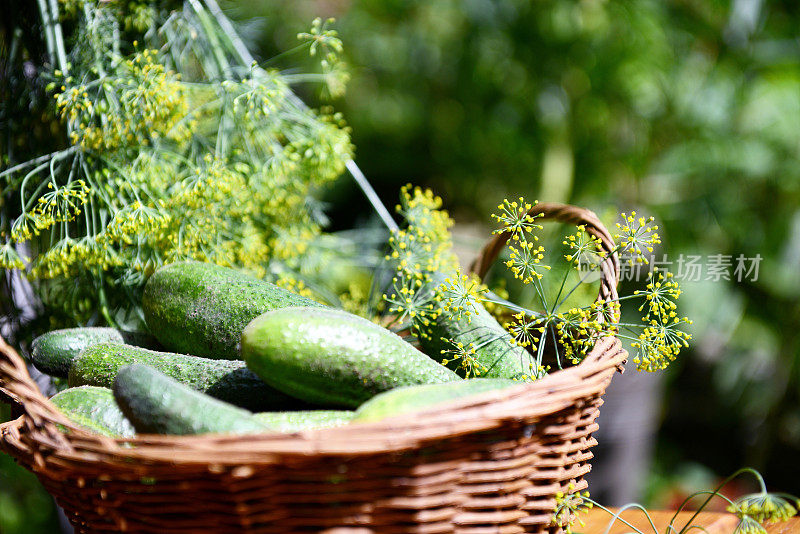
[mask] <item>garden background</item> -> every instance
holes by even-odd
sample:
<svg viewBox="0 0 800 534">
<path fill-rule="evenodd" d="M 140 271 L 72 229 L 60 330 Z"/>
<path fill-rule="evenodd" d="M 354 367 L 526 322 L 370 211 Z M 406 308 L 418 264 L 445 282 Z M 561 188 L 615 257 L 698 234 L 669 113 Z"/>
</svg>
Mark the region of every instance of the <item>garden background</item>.
<svg viewBox="0 0 800 534">
<path fill-rule="evenodd" d="M 744 465 L 760 469 L 771 487 L 800 494 L 800 271 L 800 41 L 796 32 L 800 17 L 792 2 L 672 0 L 668 1 L 374 0 L 285 1 L 231 0 L 221 5 L 237 23 L 258 58 L 282 69 L 301 68 L 302 56 L 274 57 L 295 46 L 297 33 L 306 30 L 313 17 L 335 17 L 351 76 L 345 96 L 330 102 L 350 123 L 358 163 L 387 205 L 394 204 L 400 186 L 409 182 L 435 189 L 458 223 L 458 234 L 466 249 L 485 238 L 491 226 L 489 214 L 503 196 L 567 202 L 592 208 L 611 226 L 616 212 L 633 210 L 657 217 L 663 242 L 655 254 L 677 271 L 680 258 L 699 257 L 703 270 L 698 281 L 683 280 L 682 313 L 694 319 L 693 346 L 660 377 L 638 375 L 632 368 L 624 376 L 635 396 L 650 391 L 653 418 L 636 419 L 637 405 L 621 394 L 608 401 L 619 411 L 629 410 L 615 436 L 628 434 L 646 460 L 636 469 L 619 469 L 592 484 L 593 496 L 603 501 L 638 500 L 657 507 L 669 506 L 688 490 L 704 488 Z M 31 475 L 0 454 L 0 533 L 52 532 L 56 521 L 51 501 Z M 352 181 L 344 175 L 327 196 L 333 230 L 366 224 L 370 208 Z M 22 66 L 6 62 L 15 16 L 0 21 L 0 85 L 5 96 L 9 81 Z M 13 138 L 8 121 L 16 103 L 2 98 L 3 145 Z M 736 273 L 738 258 L 760 258 L 757 272 Z M 322 103 L 314 86 L 300 94 L 313 106 Z M 609 461 L 615 452 L 601 449 L 597 455 Z M 708 265 L 728 266 L 716 276 Z M 0 417 L 10 416 L 4 405 Z"/>
</svg>

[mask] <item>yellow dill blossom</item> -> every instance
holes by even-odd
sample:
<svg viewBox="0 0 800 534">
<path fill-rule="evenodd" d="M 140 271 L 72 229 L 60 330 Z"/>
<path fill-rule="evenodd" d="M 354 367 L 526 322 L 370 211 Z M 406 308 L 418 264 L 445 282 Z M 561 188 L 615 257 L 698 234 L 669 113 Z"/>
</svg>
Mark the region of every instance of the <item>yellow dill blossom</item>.
<svg viewBox="0 0 800 534">
<path fill-rule="evenodd" d="M 637 353 L 633 360 L 639 370 L 654 371 L 663 369 L 676 359 L 681 349 L 688 346 L 691 335 L 677 328 L 683 324 L 692 324 L 688 318 L 674 319 L 671 323 L 662 324 L 653 319 L 648 326 L 644 327 L 642 332 L 632 346 L 637 349 Z"/>
<path fill-rule="evenodd" d="M 430 289 L 423 281 L 422 277 L 394 277 L 393 281 L 392 290 L 383 296 L 383 300 L 389 305 L 388 312 L 397 315 L 397 321 L 409 320 L 413 329 L 420 335 L 425 335 L 425 330 L 439 316 L 440 312 L 434 302 L 435 297 Z"/>
<path fill-rule="evenodd" d="M 509 253 L 508 258 L 504 263 L 510 269 L 514 276 L 525 284 L 531 283 L 535 280 L 539 280 L 544 276 L 539 270 L 548 270 L 549 266 L 540 264 L 544 254 L 544 247 L 536 244 L 538 238 L 532 231 L 543 229 L 541 225 L 535 223 L 535 219 L 541 215 L 532 216 L 528 213 L 538 201 L 531 205 L 521 197 L 513 202 L 506 199 L 498 207 L 499 213 L 491 215 L 502 226 L 492 233 L 496 234 L 509 232 L 510 238 L 507 246 Z"/>
<path fill-rule="evenodd" d="M 540 337 L 546 330 L 541 319 L 537 318 L 529 318 L 523 311 L 513 315 L 513 320 L 504 326 L 508 330 L 512 337 L 512 343 L 521 347 L 528 347 L 537 344 Z"/>
<path fill-rule="evenodd" d="M 657 231 L 659 226 L 653 225 L 654 217 L 637 217 L 633 210 L 629 215 L 624 212 L 620 214 L 622 222 L 615 223 L 618 231 L 614 236 L 620 254 L 627 255 L 630 263 L 650 263 L 646 254 L 653 253 L 653 247 L 661 242 Z"/>
<path fill-rule="evenodd" d="M 462 275 L 459 269 L 454 276 L 445 279 L 434 291 L 440 298 L 441 306 L 444 311 L 450 314 L 457 319 L 463 317 L 467 318 L 469 322 L 473 314 L 477 313 L 476 305 L 481 301 L 482 297 L 488 290 L 474 274 L 470 275 Z"/>
<path fill-rule="evenodd" d="M 755 519 L 748 515 L 739 515 L 739 522 L 733 532 L 733 534 L 767 534 L 767 530 Z"/>
<path fill-rule="evenodd" d="M 188 114 L 188 105 L 183 86 L 174 72 L 166 70 L 165 66 L 158 61 L 158 50 L 144 50 L 121 62 L 116 76 L 105 78 L 101 83 L 93 85 L 91 89 L 85 84 L 70 86 L 72 78 L 66 78 L 61 92 L 56 94 L 56 108 L 60 116 L 71 125 L 71 142 L 84 148 L 98 151 L 116 149 L 127 146 L 149 145 L 163 138 L 177 142 L 188 139 L 191 134 L 190 125 L 180 120 Z M 105 95 L 113 95 L 110 101 Z"/>
<path fill-rule="evenodd" d="M 456 363 L 456 368 L 464 371 L 466 378 L 477 377 L 486 372 L 488 368 L 479 361 L 476 353 L 476 349 L 472 343 L 468 343 L 466 346 L 461 342 L 446 338 L 440 338 L 448 347 L 441 350 L 442 358 L 441 363 L 445 365 Z"/>
<path fill-rule="evenodd" d="M 572 308 L 556 315 L 555 322 L 556 334 L 565 359 L 576 365 L 581 362 L 588 352 L 593 347 L 596 340 L 601 334 L 603 324 L 598 321 L 594 310 L 591 306 L 582 308 Z"/>
<path fill-rule="evenodd" d="M 589 491 L 582 492 L 576 491 L 574 483 L 569 483 L 567 492 L 560 491 L 555 495 L 556 505 L 551 524 L 564 529 L 565 534 L 572 534 L 573 530 L 573 526 L 576 521 L 582 526 L 585 524 L 578 514 L 586 513 L 593 507 L 593 503 L 589 500 Z"/>
<path fill-rule="evenodd" d="M 524 284 L 528 284 L 543 277 L 543 274 L 538 270 L 550 270 L 549 266 L 540 264 L 544 254 L 544 247 L 535 245 L 532 241 L 521 240 L 517 242 L 518 247 L 513 244 L 508 244 L 509 255 L 508 260 L 505 261 L 505 265 L 511 270 L 515 278 L 521 280 Z"/>
<path fill-rule="evenodd" d="M 772 494 L 764 492 L 744 496 L 736 500 L 734 504 L 728 507 L 729 512 L 739 515 L 740 517 L 747 516 L 751 517 L 759 523 L 764 522 L 774 522 L 785 521 L 797 514 L 797 508 L 786 499 L 778 495 Z"/>
<path fill-rule="evenodd" d="M 674 320 L 677 316 L 677 304 L 674 302 L 681 296 L 681 291 L 678 284 L 674 281 L 672 272 L 662 273 L 657 268 L 650 272 L 648 283 L 644 291 L 638 290 L 634 291 L 634 295 L 643 295 L 646 301 L 639 307 L 639 311 L 647 311 L 642 321 L 649 322 L 651 317 L 656 318 L 661 322 L 668 322 Z"/>
<path fill-rule="evenodd" d="M 55 185 L 52 181 L 47 183 L 47 191 L 39 197 L 28 215 L 38 232 L 48 229 L 55 224 L 72 222 L 81 212 L 88 199 L 89 190 L 84 181 L 78 180 L 62 186 Z"/>
<path fill-rule="evenodd" d="M 25 264 L 11 243 L 7 242 L 0 246 L 0 268 L 7 269 L 16 269 L 21 270 L 25 268 Z"/>
<path fill-rule="evenodd" d="M 40 231 L 37 227 L 30 213 L 23 213 L 12 224 L 10 236 L 13 242 L 21 243 L 29 240 L 35 236 L 39 235 Z"/>
<path fill-rule="evenodd" d="M 392 281 L 392 287 L 382 298 L 388 305 L 387 311 L 397 315 L 397 321 L 410 321 L 412 329 L 419 338 L 430 338 L 429 328 L 441 314 L 448 301 L 444 289 L 431 275 L 440 273 L 457 272 L 458 266 L 450 238 L 450 227 L 454 224 L 445 211 L 440 210 L 443 201 L 429 190 L 424 190 L 407 185 L 401 188 L 400 202 L 395 210 L 407 219 L 407 228 L 393 231 L 388 241 L 389 251 L 385 259 L 393 264 L 396 271 Z M 453 305 L 457 305 L 457 295 L 452 293 Z M 459 290 L 457 285 L 451 289 Z"/>
<path fill-rule="evenodd" d="M 568 235 L 562 243 L 570 249 L 570 252 L 564 256 L 567 261 L 572 264 L 575 268 L 580 269 L 582 260 L 588 259 L 590 268 L 598 268 L 600 262 L 605 256 L 602 246 L 602 241 L 598 237 L 588 233 L 584 225 L 578 225 L 576 233 Z"/>
<path fill-rule="evenodd" d="M 400 189 L 400 203 L 395 210 L 408 221 L 406 229 L 395 233 L 396 247 L 390 240 L 390 246 L 398 255 L 393 257 L 407 260 L 403 267 L 415 272 L 451 272 L 458 268 L 457 260 L 452 252 L 452 245 L 450 231 L 454 223 L 446 211 L 441 209 L 442 200 L 430 190 L 423 190 L 408 184 Z"/>
<path fill-rule="evenodd" d="M 537 200 L 532 204 L 525 201 L 522 196 L 518 200 L 510 201 L 506 198 L 498 207 L 499 213 L 490 215 L 502 226 L 493 232 L 496 234 L 507 232 L 511 234 L 511 239 L 515 241 L 522 239 L 525 233 L 531 233 L 535 230 L 541 230 L 542 226 L 535 223 L 535 219 L 542 215 L 533 216 L 528 214 L 534 205 L 538 204 Z M 534 241 L 539 237 L 533 236 Z"/>
<path fill-rule="evenodd" d="M 287 84 L 277 71 L 271 70 L 259 75 L 255 74 L 256 78 L 245 78 L 239 83 L 228 80 L 223 83 L 223 87 L 233 95 L 234 111 L 238 113 L 243 113 L 249 120 L 263 120 L 278 112 L 291 92 Z"/>
</svg>

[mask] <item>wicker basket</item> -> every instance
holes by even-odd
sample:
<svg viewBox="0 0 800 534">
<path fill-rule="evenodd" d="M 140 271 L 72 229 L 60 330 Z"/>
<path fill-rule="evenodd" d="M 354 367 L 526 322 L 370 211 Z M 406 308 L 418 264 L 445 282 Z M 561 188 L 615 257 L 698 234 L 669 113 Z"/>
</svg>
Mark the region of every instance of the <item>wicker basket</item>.
<svg viewBox="0 0 800 534">
<path fill-rule="evenodd" d="M 601 396 L 627 356 L 616 338 L 600 339 L 581 365 L 553 373 L 542 380 L 449 403 L 417 414 L 365 424 L 295 433 L 244 436 L 214 435 L 187 437 L 147 436 L 120 441 L 84 431 L 68 421 L 36 388 L 21 357 L 0 338 L 0 390 L 20 406 L 22 416 L 0 426 L 0 447 L 37 475 L 64 510 L 78 532 L 257 532 L 286 534 L 294 532 L 357 533 L 477 533 L 560 532 L 551 522 L 556 492 L 586 487 L 583 477 L 588 471 Z M 570 206 L 541 204 L 532 209 L 550 218 L 584 225 L 611 251 L 612 238 L 592 212 Z M 599 297 L 616 298 L 618 258 L 608 255 Z M 509 236 L 499 235 L 488 244 L 473 269 L 483 276 Z M 60 431 L 58 425 L 70 428 L 69 434 Z"/>
</svg>

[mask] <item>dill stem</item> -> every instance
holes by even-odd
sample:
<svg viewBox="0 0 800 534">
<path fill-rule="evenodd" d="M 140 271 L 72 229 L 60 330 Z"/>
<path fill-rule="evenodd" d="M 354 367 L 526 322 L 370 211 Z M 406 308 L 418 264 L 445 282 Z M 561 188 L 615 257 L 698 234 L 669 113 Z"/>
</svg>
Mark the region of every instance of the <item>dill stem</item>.
<svg viewBox="0 0 800 534">
<path fill-rule="evenodd" d="M 741 474 L 748 472 L 756 474 L 763 488 L 763 481 L 756 471 L 751 468 L 741 468 L 725 479 L 711 492 L 705 492 L 710 493 L 708 497 L 698 508 L 692 516 L 687 522 L 689 526 L 715 495 L 720 495 L 720 490 Z M 679 513 L 693 497 L 698 494 L 694 494 L 689 496 L 684 500 L 676 511 L 667 527 L 667 531 L 675 531 L 673 525 Z M 681 532 L 685 531 L 686 527 L 684 527 Z"/>
<path fill-rule="evenodd" d="M 564 271 L 564 276 L 563 276 L 559 290 L 554 300 L 554 307 L 550 310 L 550 314 L 555 313 L 557 307 L 556 304 L 561 296 L 571 269 L 567 267 Z"/>
</svg>

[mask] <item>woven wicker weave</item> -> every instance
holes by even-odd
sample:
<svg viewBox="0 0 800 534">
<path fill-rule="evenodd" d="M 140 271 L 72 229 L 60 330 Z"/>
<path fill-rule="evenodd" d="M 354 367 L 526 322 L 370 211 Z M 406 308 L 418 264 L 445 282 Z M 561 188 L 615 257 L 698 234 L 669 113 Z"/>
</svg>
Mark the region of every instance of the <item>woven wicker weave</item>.
<svg viewBox="0 0 800 534">
<path fill-rule="evenodd" d="M 371 423 L 296 433 L 246 436 L 141 437 L 121 441 L 86 432 L 68 421 L 36 388 L 21 357 L 0 338 L 0 390 L 21 406 L 22 416 L 0 426 L 0 447 L 37 475 L 63 508 L 78 532 L 257 532 L 285 534 L 295 532 L 356 533 L 482 533 L 561 532 L 551 521 L 556 492 L 584 488 L 598 412 L 606 386 L 627 356 L 616 338 L 599 340 L 581 365 L 553 373 L 541 380 L 448 403 L 420 413 Z M 610 249 L 614 247 L 611 238 L 592 212 L 568 206 L 540 204 L 533 209 L 550 218 L 584 225 Z M 617 258 L 610 254 L 606 260 L 600 298 L 616 298 Z M 489 243 L 473 269 L 483 276 L 502 247 L 502 234 Z M 63 433 L 57 425 L 71 429 Z"/>
</svg>

